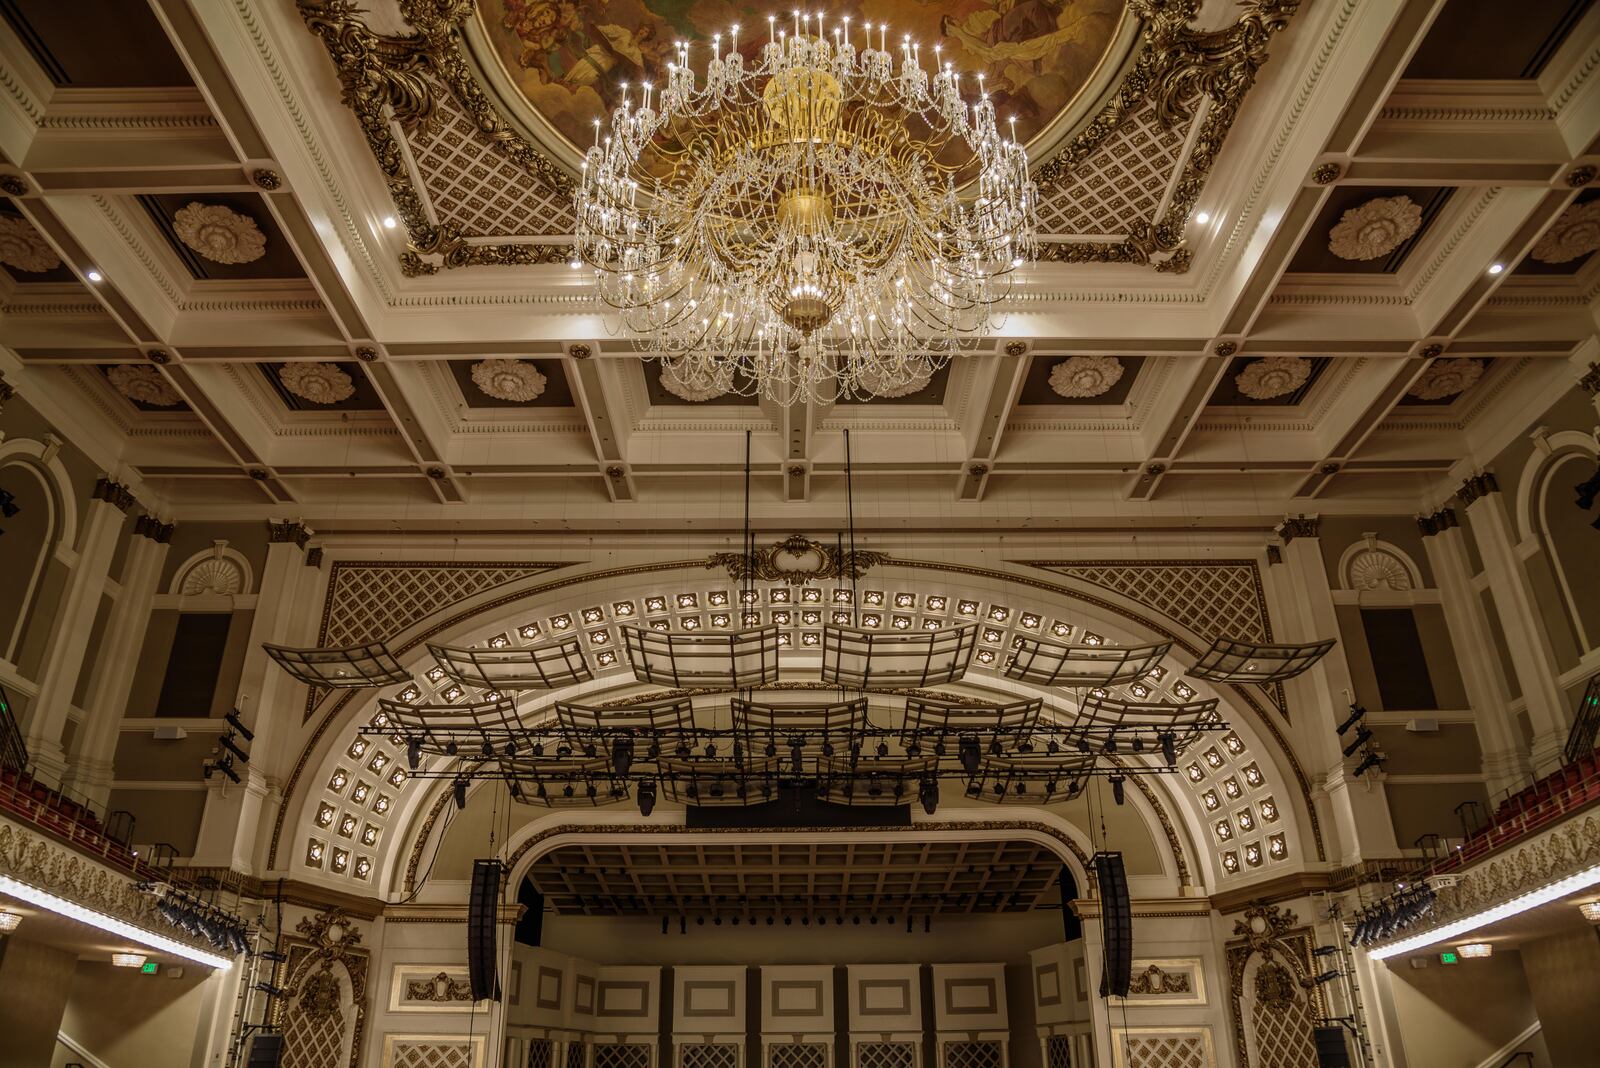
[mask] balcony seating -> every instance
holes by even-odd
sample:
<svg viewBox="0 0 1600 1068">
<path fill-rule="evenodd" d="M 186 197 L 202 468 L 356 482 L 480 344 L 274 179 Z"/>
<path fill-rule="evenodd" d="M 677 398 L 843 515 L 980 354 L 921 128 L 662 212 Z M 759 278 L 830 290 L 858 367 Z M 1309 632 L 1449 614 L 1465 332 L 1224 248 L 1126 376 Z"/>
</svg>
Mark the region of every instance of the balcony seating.
<svg viewBox="0 0 1600 1068">
<path fill-rule="evenodd" d="M 1498 805 L 1490 822 L 1470 834 L 1459 848 L 1432 866 L 1431 872 L 1442 873 L 1466 866 L 1600 801 L 1600 752 L 1592 752 L 1572 763 L 1568 764 L 1508 797 Z"/>
</svg>

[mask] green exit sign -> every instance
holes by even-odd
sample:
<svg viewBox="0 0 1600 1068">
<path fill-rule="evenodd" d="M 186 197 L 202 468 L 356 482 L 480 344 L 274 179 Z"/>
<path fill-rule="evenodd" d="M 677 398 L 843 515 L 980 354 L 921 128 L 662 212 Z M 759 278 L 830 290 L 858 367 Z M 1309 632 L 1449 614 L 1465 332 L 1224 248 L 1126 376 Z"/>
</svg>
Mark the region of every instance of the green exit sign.
<svg viewBox="0 0 1600 1068">
<path fill-rule="evenodd" d="M 1449 965 L 1453 965 L 1459 962 L 1458 954 L 1454 951 L 1444 951 L 1439 954 L 1441 964 Z"/>
<path fill-rule="evenodd" d="M 159 967 L 158 963 L 153 961 L 146 961 L 141 967 L 141 974 L 156 974 Z"/>
</svg>

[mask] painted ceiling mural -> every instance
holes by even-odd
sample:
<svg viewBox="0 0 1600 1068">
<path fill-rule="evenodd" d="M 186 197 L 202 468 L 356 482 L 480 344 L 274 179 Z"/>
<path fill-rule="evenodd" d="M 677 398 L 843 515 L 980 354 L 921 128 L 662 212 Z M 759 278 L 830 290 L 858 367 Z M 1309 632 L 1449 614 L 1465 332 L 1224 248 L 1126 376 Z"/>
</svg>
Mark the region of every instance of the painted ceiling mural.
<svg viewBox="0 0 1600 1068">
<path fill-rule="evenodd" d="M 570 143 L 587 146 L 595 119 L 604 119 L 621 101 L 620 85 L 662 77 L 675 40 L 706 42 L 740 24 L 739 50 L 752 65 L 766 41 L 766 16 L 783 5 L 758 7 L 715 0 L 479 0 L 479 18 L 502 64 L 535 109 Z M 984 74 L 1000 115 L 1016 115 L 1019 138 L 1030 141 L 1077 98 L 1113 44 L 1126 3 L 1122 0 L 871 0 L 851 10 L 854 25 L 887 23 L 895 35 L 907 33 L 930 49 L 936 41 L 949 61 L 968 75 Z"/>
</svg>

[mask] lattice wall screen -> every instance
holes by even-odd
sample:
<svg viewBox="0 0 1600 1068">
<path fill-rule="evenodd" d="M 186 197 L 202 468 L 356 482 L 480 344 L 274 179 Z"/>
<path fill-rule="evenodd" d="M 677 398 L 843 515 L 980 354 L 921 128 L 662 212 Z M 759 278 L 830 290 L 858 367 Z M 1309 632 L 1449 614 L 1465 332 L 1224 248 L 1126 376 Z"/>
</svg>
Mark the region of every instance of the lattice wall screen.
<svg viewBox="0 0 1600 1068">
<path fill-rule="evenodd" d="M 549 1038 L 530 1038 L 527 1045 L 526 1068 L 553 1068 L 554 1043 Z"/>
<path fill-rule="evenodd" d="M 471 1046 L 465 1042 L 442 1040 L 395 1040 L 392 1049 L 391 1068 L 473 1068 Z"/>
<path fill-rule="evenodd" d="M 586 1068 L 587 1062 L 587 1047 L 581 1042 L 571 1042 L 565 1048 L 565 1068 Z"/>
<path fill-rule="evenodd" d="M 1256 642 L 1271 642 L 1271 632 L 1264 595 L 1255 563 L 1242 561 L 1195 564 L 1156 564 L 1133 562 L 1109 561 L 1085 563 L 1036 562 L 1047 570 L 1108 589 L 1156 611 L 1208 639 L 1220 635 Z"/>
<path fill-rule="evenodd" d="M 785 1043 L 768 1046 L 768 1068 L 826 1068 L 828 1057 L 828 1046 L 820 1043 Z"/>
<path fill-rule="evenodd" d="M 1202 1035 L 1163 1034 L 1159 1035 L 1124 1035 L 1119 1038 L 1124 1042 L 1125 1062 L 1127 1068 L 1214 1068 Z"/>
<path fill-rule="evenodd" d="M 1005 1060 L 1002 1043 L 997 1040 L 958 1040 L 944 1042 L 941 1047 L 941 1068 L 1005 1068 Z"/>
<path fill-rule="evenodd" d="M 1072 1038 L 1068 1035 L 1052 1035 L 1046 1039 L 1046 1068 L 1072 1068 Z"/>
<path fill-rule="evenodd" d="M 739 1068 L 739 1046 L 728 1043 L 698 1043 L 681 1045 L 678 1050 L 679 1064 L 678 1068 Z"/>
<path fill-rule="evenodd" d="M 650 1068 L 651 1058 L 649 1045 L 641 1043 L 623 1043 L 621 1044 L 596 1044 L 593 1048 L 593 1060 L 594 1068 Z"/>
<path fill-rule="evenodd" d="M 1164 130 L 1156 120 L 1153 109 L 1146 108 L 1118 127 L 1065 181 L 1042 197 L 1038 209 L 1040 232 L 1054 236 L 1125 236 L 1136 223 L 1151 221 L 1165 196 L 1183 154 L 1188 125 Z"/>
<path fill-rule="evenodd" d="M 491 588 L 550 570 L 555 566 L 490 564 L 400 565 L 337 563 L 332 570 L 318 645 L 340 647 L 391 638 L 428 615 Z"/>
<path fill-rule="evenodd" d="M 909 1042 L 864 1042 L 854 1046 L 855 1062 L 854 1068 L 914 1068 L 916 1049 L 914 1044 Z"/>
<path fill-rule="evenodd" d="M 340 1068 L 343 1060 L 344 1014 L 341 1008 L 329 1013 L 315 1013 L 304 1011 L 301 1005 L 296 1004 L 290 1014 L 284 1033 L 284 1047 L 283 1062 L 286 1068 Z"/>
</svg>

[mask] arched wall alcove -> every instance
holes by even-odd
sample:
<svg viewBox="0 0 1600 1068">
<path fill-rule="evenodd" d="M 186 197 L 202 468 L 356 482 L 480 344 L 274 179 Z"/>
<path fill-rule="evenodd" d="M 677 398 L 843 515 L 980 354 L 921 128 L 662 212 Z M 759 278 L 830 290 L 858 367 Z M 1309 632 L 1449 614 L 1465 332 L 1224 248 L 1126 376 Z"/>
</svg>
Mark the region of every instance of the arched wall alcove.
<svg viewBox="0 0 1600 1068">
<path fill-rule="evenodd" d="M 76 540 L 77 516 L 68 472 L 45 444 L 29 438 L 0 441 L 0 485 L 14 495 L 18 514 L 3 521 L 6 541 L 0 554 L 0 587 L 14 591 L 9 625 L 0 635 L 0 657 L 17 664 L 25 635 L 30 632 L 51 562 L 64 549 L 72 549 Z"/>
<path fill-rule="evenodd" d="M 1180 761 L 1179 775 L 1135 777 L 1128 792 L 1132 809 L 1145 814 L 1157 843 L 1164 843 L 1164 872 L 1174 893 L 1183 885 L 1213 889 L 1319 857 L 1323 849 L 1305 778 L 1265 700 L 1241 687 L 1224 686 L 1215 693 L 1233 730 L 1195 745 Z M 313 711 L 314 727 L 288 781 L 268 857 L 308 879 L 383 894 L 405 893 L 420 851 L 438 831 L 439 814 L 449 796 L 448 782 L 405 779 L 401 748 L 359 734 L 378 712 L 374 690 L 334 693 Z M 645 690 L 633 680 L 615 640 L 615 606 L 631 602 L 635 620 L 647 615 L 646 598 L 666 598 L 661 618 L 682 622 L 677 597 L 694 594 L 693 610 L 707 620 L 710 593 L 738 588 L 700 559 L 596 570 L 567 569 L 530 576 L 419 621 L 390 641 L 405 666 L 418 674 L 414 687 L 401 687 L 401 696 L 413 700 L 445 699 L 448 680 L 427 677 L 432 665 L 424 641 L 470 645 L 499 640 L 528 644 L 545 639 L 562 618 L 572 631 L 612 629 L 612 637 L 588 649 L 598 678 L 581 686 L 525 695 L 518 708 L 525 722 L 537 721 L 558 699 L 597 702 Z M 891 617 L 901 594 L 913 599 L 904 609 L 920 621 L 937 600 L 941 619 L 994 624 L 998 633 L 982 643 L 967 678 L 948 690 L 995 700 L 1037 692 L 997 674 L 1010 636 L 1024 626 L 1048 639 L 1136 644 L 1170 638 L 1175 644 L 1155 699 L 1183 682 L 1182 673 L 1211 638 L 1099 584 L 1034 568 L 1005 571 L 916 559 L 890 559 L 859 583 L 864 603 L 869 590 L 885 594 L 884 617 Z M 785 676 L 814 677 L 819 658 L 798 647 L 784 654 Z M 1049 707 L 1066 708 L 1065 694 L 1038 693 Z M 618 807 L 622 822 L 638 819 L 630 801 Z M 342 845 L 330 829 L 343 830 L 352 814 L 356 821 Z M 1244 859 L 1245 837 L 1255 833 L 1253 860 Z M 328 865 L 336 848 L 345 856 L 337 874 Z M 1051 633 L 1058 622 L 1073 629 L 1065 638 Z M 1198 682 L 1192 688 L 1206 697 L 1212 688 Z M 1008 804 L 997 818 L 1009 818 L 1017 808 Z M 370 825 L 375 838 L 357 846 Z M 319 841 L 321 853 L 313 864 L 310 850 Z M 615 650 L 613 661 L 601 664 L 601 654 Z M 527 825 L 548 823 L 537 813 Z M 382 800 L 381 821 L 371 807 Z M 586 622 L 585 609 L 601 613 Z"/>
</svg>

